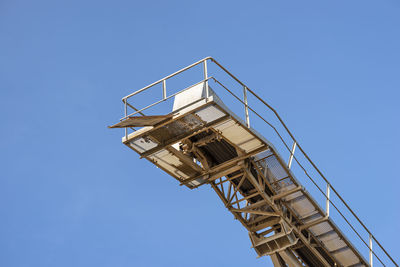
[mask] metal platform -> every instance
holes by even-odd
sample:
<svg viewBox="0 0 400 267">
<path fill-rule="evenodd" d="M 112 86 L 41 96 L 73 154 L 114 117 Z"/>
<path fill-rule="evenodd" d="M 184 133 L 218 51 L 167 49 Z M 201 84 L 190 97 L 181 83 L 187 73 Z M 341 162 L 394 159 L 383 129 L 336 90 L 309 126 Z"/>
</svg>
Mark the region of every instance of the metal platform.
<svg viewBox="0 0 400 267">
<path fill-rule="evenodd" d="M 259 257 L 269 255 L 275 266 L 372 266 L 373 257 L 385 264 L 372 248 L 373 239 L 381 247 L 380 243 L 370 234 L 368 247 L 369 262 L 363 256 L 333 221 L 329 213 L 331 203 L 330 196 L 331 190 L 338 195 L 328 181 L 325 194 L 326 206 L 324 211 L 318 203 L 297 180 L 291 168 L 293 162 L 300 164 L 294 154 L 297 143 L 295 139 L 290 153 L 289 163 L 285 161 L 274 146 L 262 135 L 250 126 L 250 113 L 258 114 L 248 103 L 247 94 L 252 92 L 245 85 L 243 99 L 239 98 L 220 82 L 213 77 L 208 77 L 206 60 L 217 62 L 209 57 L 122 99 L 125 105 L 125 115 L 118 124 L 111 127 L 126 128 L 122 142 L 139 154 L 141 158 L 145 158 L 186 186 L 192 189 L 209 183 L 227 208 L 248 231 L 252 246 Z M 166 91 L 166 80 L 201 63 L 204 67 L 204 80 L 168 96 Z M 129 98 L 152 87 L 157 84 L 162 84 L 162 99 L 139 110 L 128 102 Z M 209 80 L 214 80 L 216 84 L 232 93 L 244 107 L 244 120 L 228 108 L 209 84 Z M 143 112 L 169 99 L 173 99 L 172 109 L 171 113 L 145 116 Z M 397 265 L 387 252 L 383 250 L 389 262 Z M 357 232 L 347 218 L 343 216 L 352 228 Z M 128 114 L 128 107 L 135 112 Z M 217 63 L 227 74 L 233 76 Z"/>
</svg>

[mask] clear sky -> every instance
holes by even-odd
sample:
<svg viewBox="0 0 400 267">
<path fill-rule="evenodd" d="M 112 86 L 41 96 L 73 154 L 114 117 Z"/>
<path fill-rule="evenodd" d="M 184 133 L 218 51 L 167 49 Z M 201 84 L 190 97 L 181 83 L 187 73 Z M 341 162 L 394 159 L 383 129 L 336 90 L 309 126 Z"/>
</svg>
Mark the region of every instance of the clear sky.
<svg viewBox="0 0 400 267">
<path fill-rule="evenodd" d="M 122 113 L 121 97 L 205 56 L 213 56 L 267 100 L 279 111 L 304 148 L 391 254 L 399 261 L 400 215 L 399 177 L 400 51 L 400 3 L 394 0 L 372 1 L 60 1 L 37 1 L 1 0 L 0 5 L 0 116 L 1 120 L 0 143 L 0 266 L 20 267 L 27 266 L 271 266 L 270 259 L 257 259 L 245 230 L 223 206 L 215 193 L 207 186 L 193 191 L 179 186 L 176 181 L 121 144 L 122 131 L 110 130 L 105 127 L 117 122 Z"/>
</svg>

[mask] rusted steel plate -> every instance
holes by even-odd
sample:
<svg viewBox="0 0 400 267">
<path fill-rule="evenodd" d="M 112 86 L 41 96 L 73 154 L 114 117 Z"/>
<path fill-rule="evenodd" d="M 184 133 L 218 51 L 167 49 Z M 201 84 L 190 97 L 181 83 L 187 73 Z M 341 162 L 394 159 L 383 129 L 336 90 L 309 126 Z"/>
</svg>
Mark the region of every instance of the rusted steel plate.
<svg viewBox="0 0 400 267">
<path fill-rule="evenodd" d="M 145 116 L 138 116 L 130 117 L 114 125 L 108 127 L 111 128 L 119 128 L 134 127 L 153 126 L 159 123 L 169 119 L 173 117 L 172 116 L 171 114 L 169 115 L 165 115 Z"/>
</svg>

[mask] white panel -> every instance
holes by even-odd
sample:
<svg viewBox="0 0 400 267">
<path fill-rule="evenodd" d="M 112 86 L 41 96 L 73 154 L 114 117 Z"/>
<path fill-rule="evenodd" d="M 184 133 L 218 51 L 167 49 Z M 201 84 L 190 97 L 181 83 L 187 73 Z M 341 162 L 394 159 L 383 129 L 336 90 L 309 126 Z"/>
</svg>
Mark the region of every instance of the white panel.
<svg viewBox="0 0 400 267">
<path fill-rule="evenodd" d="M 308 223 L 316 219 L 319 219 L 323 217 L 317 210 L 315 210 L 309 213 L 304 214 L 301 219 L 302 219 L 303 222 Z M 308 219 L 303 219 L 307 217 L 308 217 Z"/>
<path fill-rule="evenodd" d="M 337 252 L 334 256 L 345 266 L 348 266 L 359 263 L 359 260 L 357 256 L 349 249 L 348 249 L 338 253 Z"/>
<path fill-rule="evenodd" d="M 309 213 L 315 211 L 315 208 L 307 198 L 305 198 L 303 199 L 298 201 L 292 202 L 290 206 L 293 208 L 300 217 L 305 217 L 303 216 Z"/>
<path fill-rule="evenodd" d="M 154 154 L 154 158 L 155 157 L 159 159 L 169 163 L 170 165 L 174 165 L 177 166 L 182 164 L 180 160 L 178 158 L 168 151 L 164 149 Z"/>
<path fill-rule="evenodd" d="M 335 239 L 331 239 L 326 241 L 323 241 L 324 245 L 328 248 L 329 251 L 334 251 L 340 248 L 347 246 L 345 242 L 337 236 L 336 237 Z"/>
<path fill-rule="evenodd" d="M 132 147 L 141 153 L 142 153 L 153 148 L 157 146 L 157 143 L 154 142 L 149 139 L 139 138 L 132 140 L 130 143 Z"/>
<path fill-rule="evenodd" d="M 333 240 L 339 238 L 338 234 L 335 232 L 330 232 L 332 233 L 327 235 L 317 238 L 323 242 L 323 243 L 328 242 L 331 240 Z"/>
<path fill-rule="evenodd" d="M 149 157 L 153 160 L 161 167 L 178 176 L 185 178 L 189 178 L 190 177 L 173 166 L 178 166 L 182 165 L 182 162 L 175 156 L 166 150 L 164 149 L 156 153 Z"/>
<path fill-rule="evenodd" d="M 201 83 L 185 91 L 180 93 L 175 96 L 173 106 L 173 110 L 176 110 L 196 101 L 196 100 L 200 99 L 205 96 L 204 88 L 204 84 L 202 83 Z"/>
<path fill-rule="evenodd" d="M 329 223 L 328 222 L 324 222 L 310 228 L 310 229 L 314 235 L 320 235 L 322 234 L 330 231 L 333 230 L 333 229 Z"/>
<path fill-rule="evenodd" d="M 254 150 L 263 146 L 263 143 L 260 142 L 259 139 L 258 139 L 254 137 L 254 138 L 250 140 L 242 145 L 240 145 L 240 148 L 247 152 Z"/>
<path fill-rule="evenodd" d="M 222 117 L 226 114 L 214 106 L 209 106 L 207 107 L 202 109 L 194 113 L 196 114 L 204 121 L 208 123 L 216 120 Z"/>
<path fill-rule="evenodd" d="M 300 191 L 297 192 L 293 193 L 284 198 L 285 201 L 289 201 L 302 195 L 304 194 Z M 292 185 L 286 187 L 285 186 L 283 191 L 282 189 L 282 192 L 287 191 L 291 190 L 289 189 L 294 189 L 296 187 L 293 183 Z"/>
<path fill-rule="evenodd" d="M 236 123 L 234 120 L 230 119 L 229 120 L 222 122 L 215 126 L 214 128 L 219 130 L 222 131 L 232 126 Z"/>
<path fill-rule="evenodd" d="M 213 127 L 217 130 L 221 131 L 223 136 L 230 140 L 233 143 L 237 145 L 241 148 L 246 152 L 252 151 L 262 146 L 263 145 L 260 140 L 259 140 L 253 135 L 246 130 L 233 120 L 232 119 Z"/>
</svg>

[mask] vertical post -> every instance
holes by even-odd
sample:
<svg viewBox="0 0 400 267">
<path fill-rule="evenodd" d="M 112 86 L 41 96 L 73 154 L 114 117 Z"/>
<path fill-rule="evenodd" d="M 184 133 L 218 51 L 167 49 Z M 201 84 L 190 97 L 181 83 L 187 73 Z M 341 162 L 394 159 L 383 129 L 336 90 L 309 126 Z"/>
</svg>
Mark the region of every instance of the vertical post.
<svg viewBox="0 0 400 267">
<path fill-rule="evenodd" d="M 247 91 L 247 87 L 245 85 L 243 88 L 243 92 L 245 111 L 246 124 L 249 129 L 250 127 L 249 115 L 248 108 Z"/>
<path fill-rule="evenodd" d="M 295 140 L 292 146 L 291 152 L 288 163 L 288 167 L 290 170 L 292 162 L 295 150 L 297 145 L 296 141 Z"/>
<path fill-rule="evenodd" d="M 331 184 L 327 183 L 326 192 L 326 216 L 329 216 L 330 200 L 330 185 Z"/>
<path fill-rule="evenodd" d="M 204 78 L 205 82 L 204 83 L 206 95 L 206 101 L 208 101 L 209 93 L 208 82 L 207 78 L 208 79 L 207 63 L 207 59 L 206 58 L 203 62 L 203 66 Z"/>
<path fill-rule="evenodd" d="M 167 96 L 166 95 L 166 80 L 164 80 L 162 81 L 163 91 L 163 100 L 165 100 Z"/>
<path fill-rule="evenodd" d="M 373 253 L 372 246 L 372 234 L 370 234 L 369 237 L 369 261 L 370 267 L 374 266 L 373 265 L 373 255 L 372 251 Z"/>
<path fill-rule="evenodd" d="M 125 114 L 124 116 L 126 119 L 127 115 L 127 100 L 125 97 L 124 102 L 124 114 Z M 128 130 L 126 126 L 125 129 L 125 140 L 127 140 Z"/>
</svg>

